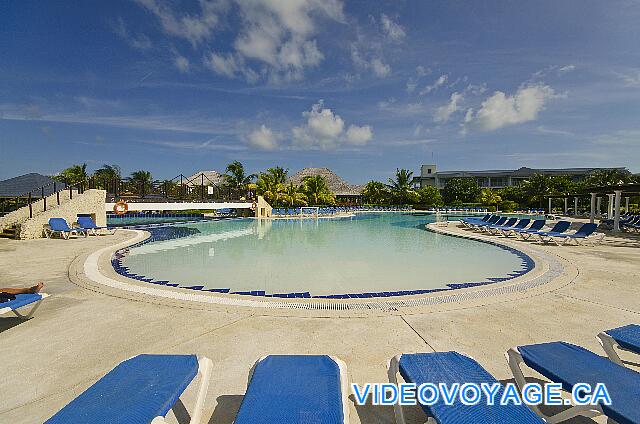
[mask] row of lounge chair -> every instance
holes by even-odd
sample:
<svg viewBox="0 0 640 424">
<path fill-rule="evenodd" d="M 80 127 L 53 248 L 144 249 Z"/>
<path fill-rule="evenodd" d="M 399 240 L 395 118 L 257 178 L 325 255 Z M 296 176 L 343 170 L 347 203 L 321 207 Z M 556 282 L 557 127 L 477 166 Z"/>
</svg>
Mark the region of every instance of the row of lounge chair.
<svg viewBox="0 0 640 424">
<path fill-rule="evenodd" d="M 328 216 L 338 214 L 354 212 L 377 212 L 386 211 L 391 212 L 404 211 L 408 211 L 412 209 L 410 206 L 341 206 L 337 207 L 324 207 L 318 208 L 318 215 Z M 272 215 L 277 216 L 298 216 L 303 214 L 302 208 L 274 208 L 272 211 Z"/>
<path fill-rule="evenodd" d="M 599 224 L 591 223 L 586 223 L 581 225 L 575 232 L 571 233 L 566 232 L 571 228 L 571 222 L 567 221 L 558 221 L 548 230 L 544 230 L 546 223 L 545 219 L 532 220 L 529 218 L 519 218 L 487 214 L 481 218 L 467 218 L 460 221 L 467 228 L 493 235 L 500 235 L 506 237 L 514 236 L 526 240 L 533 238 L 545 243 L 553 242 L 558 245 L 564 245 L 572 241 L 577 245 L 584 244 L 594 245 L 602 241 L 605 235 L 602 233 L 596 233 Z"/>
<path fill-rule="evenodd" d="M 601 333 L 597 336 L 610 360 L 579 346 L 564 342 L 555 342 L 520 346 L 509 349 L 505 355 L 520 391 L 527 383 L 521 368 L 523 364 L 570 392 L 579 383 L 595 384 L 604 383 L 612 401 L 610 405 L 573 406 L 550 417 L 538 408 L 514 403 L 489 405 L 485 393 L 477 405 L 465 405 L 455 400 L 451 405 L 442 398 L 431 405 L 421 405 L 431 422 L 442 424 L 500 423 L 529 424 L 557 423 L 577 416 L 595 417 L 602 414 L 620 424 L 640 424 L 640 373 L 626 367 L 615 351 L 617 347 L 640 355 L 640 325 L 632 324 Z M 45 424 L 141 422 L 164 423 L 164 418 L 189 387 L 196 391 L 195 402 L 190 412 L 190 424 L 203 423 L 202 412 L 213 365 L 209 358 L 193 355 L 139 355 L 121 363 L 48 420 Z M 246 392 L 235 420 L 234 424 L 313 423 L 349 423 L 348 396 L 350 392 L 345 364 L 338 358 L 325 355 L 270 355 L 260 358 L 251 368 Z M 505 387 L 470 356 L 453 351 L 445 352 L 402 354 L 391 359 L 388 364 L 388 379 L 396 385 L 401 377 L 406 383 L 423 384 L 486 383 L 499 385 L 502 392 Z M 405 423 L 402 406 L 395 404 L 396 424 Z"/>
<path fill-rule="evenodd" d="M 65 218 L 50 218 L 47 225 L 45 225 L 43 230 L 46 237 L 51 238 L 57 236 L 64 239 L 68 239 L 72 236 L 78 237 L 82 236 L 86 237 L 90 235 L 97 235 L 114 234 L 117 229 L 107 227 L 97 226 L 91 217 L 85 216 L 77 216 L 77 221 L 71 228 Z"/>
</svg>

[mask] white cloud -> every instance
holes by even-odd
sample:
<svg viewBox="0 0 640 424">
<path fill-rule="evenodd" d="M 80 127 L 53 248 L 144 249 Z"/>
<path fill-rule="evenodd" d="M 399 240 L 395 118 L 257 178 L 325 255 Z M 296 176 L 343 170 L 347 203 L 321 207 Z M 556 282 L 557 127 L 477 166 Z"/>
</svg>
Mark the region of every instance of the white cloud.
<svg viewBox="0 0 640 424">
<path fill-rule="evenodd" d="M 311 110 L 301 113 L 307 120 L 305 124 L 293 128 L 292 131 L 293 142 L 297 147 L 311 149 L 318 148 L 326 150 L 335 148 L 342 144 L 348 144 L 362 146 L 369 142 L 373 136 L 373 131 L 371 127 L 367 125 L 363 126 L 352 125 L 345 131 L 345 124 L 344 120 L 330 109 L 325 107 L 322 100 L 312 106 Z"/>
<path fill-rule="evenodd" d="M 393 21 L 391 18 L 384 14 L 381 14 L 381 20 L 382 28 L 385 34 L 391 41 L 396 42 L 400 42 L 406 37 L 406 33 L 403 27 L 399 24 Z"/>
<path fill-rule="evenodd" d="M 368 143 L 372 139 L 373 135 L 372 127 L 368 125 L 362 126 L 350 125 L 346 133 L 346 139 L 349 144 L 356 145 L 364 145 Z"/>
<path fill-rule="evenodd" d="M 421 90 L 419 94 L 421 95 L 425 95 L 441 87 L 446 83 L 448 79 L 448 75 L 447 74 L 443 74 L 432 84 L 426 86 Z"/>
<path fill-rule="evenodd" d="M 279 136 L 276 134 L 269 128 L 262 124 L 261 127 L 249 133 L 247 137 L 249 144 L 257 148 L 264 150 L 275 150 L 278 146 Z"/>
<path fill-rule="evenodd" d="M 451 95 L 449 103 L 436 109 L 434 116 L 434 121 L 442 123 L 447 122 L 450 118 L 452 114 L 459 110 L 458 103 L 464 99 L 464 96 L 457 92 L 455 92 Z"/>
<path fill-rule="evenodd" d="M 415 77 L 410 77 L 406 84 L 406 90 L 408 94 L 412 94 L 417 87 L 419 79 L 430 74 L 431 70 L 421 65 L 416 67 L 416 73 Z"/>
<path fill-rule="evenodd" d="M 305 68 L 317 66 L 325 57 L 317 46 L 316 40 L 312 38 L 316 31 L 315 17 L 321 17 L 340 22 L 344 20 L 342 4 L 339 0 L 310 0 L 292 1 L 270 0 L 236 0 L 239 7 L 242 26 L 234 43 L 235 52 L 245 59 L 258 62 L 269 69 L 269 78 L 274 81 L 302 79 Z"/>
<path fill-rule="evenodd" d="M 133 35 L 131 34 L 122 18 L 118 18 L 118 19 L 113 26 L 113 30 L 115 33 L 117 35 L 128 43 L 132 47 L 141 50 L 146 50 L 152 47 L 153 45 L 151 41 L 147 36 L 143 34 Z"/>
<path fill-rule="evenodd" d="M 219 21 L 218 14 L 221 10 L 222 5 L 219 2 L 207 0 L 199 0 L 200 13 L 192 14 L 184 14 L 180 16 L 172 10 L 170 6 L 162 0 L 134 0 L 158 18 L 165 33 L 170 35 L 188 40 L 194 47 L 212 36 L 213 32 Z"/>
<path fill-rule="evenodd" d="M 247 66 L 242 56 L 235 54 L 230 54 L 224 55 L 211 52 L 204 56 L 203 60 L 204 66 L 217 73 L 230 78 L 243 77 L 250 82 L 256 82 L 260 77 L 257 73 Z"/>
<path fill-rule="evenodd" d="M 183 73 L 184 73 L 188 72 L 190 68 L 190 64 L 189 60 L 185 57 L 178 54 L 174 57 L 174 64 L 179 71 Z"/>
<path fill-rule="evenodd" d="M 371 62 L 371 67 L 375 75 L 379 77 L 385 77 L 391 74 L 391 67 L 387 64 L 385 64 L 382 60 L 378 58 L 374 58 Z"/>
<path fill-rule="evenodd" d="M 576 69 L 576 66 L 572 64 L 571 64 L 559 68 L 558 71 L 560 73 L 565 73 L 570 72 Z"/>
<path fill-rule="evenodd" d="M 376 57 L 369 59 L 363 57 L 356 43 L 352 43 L 351 48 L 351 57 L 354 64 L 363 69 L 368 70 L 372 70 L 375 75 L 379 77 L 385 77 L 391 75 L 391 69 L 390 65 L 386 64 L 380 58 Z"/>
<path fill-rule="evenodd" d="M 622 80 L 623 80 L 626 86 L 635 87 L 640 87 L 640 70 L 630 73 L 621 75 Z"/>
<path fill-rule="evenodd" d="M 482 130 L 491 131 L 507 126 L 537 120 L 539 114 L 544 108 L 546 102 L 552 99 L 559 97 L 551 87 L 543 84 L 521 86 L 514 95 L 510 96 L 501 91 L 497 91 L 483 102 L 475 116 L 474 120 Z"/>
</svg>

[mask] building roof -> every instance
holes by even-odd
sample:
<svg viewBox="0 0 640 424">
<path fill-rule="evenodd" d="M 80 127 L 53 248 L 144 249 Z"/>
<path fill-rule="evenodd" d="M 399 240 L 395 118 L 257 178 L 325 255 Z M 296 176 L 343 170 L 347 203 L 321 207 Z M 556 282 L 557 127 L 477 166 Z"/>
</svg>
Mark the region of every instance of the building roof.
<svg viewBox="0 0 640 424">
<path fill-rule="evenodd" d="M 540 168 L 536 169 L 526 167 L 522 167 L 516 170 L 491 170 L 469 171 L 439 171 L 435 173 L 439 176 L 460 177 L 491 176 L 501 176 L 524 177 L 528 177 L 538 173 L 561 175 L 578 175 L 589 174 L 599 170 L 609 170 L 614 169 L 616 170 L 627 171 L 626 167 L 595 167 L 573 168 Z"/>
<path fill-rule="evenodd" d="M 65 187 L 65 183 L 57 182 L 50 177 L 35 173 L 27 174 L 0 181 L 0 197 L 15 197 L 25 195 L 30 191 L 32 192 L 32 196 L 39 196 L 42 194 L 41 190 L 44 185 L 45 196 L 53 193 L 53 183 L 56 182 L 56 189 L 61 189 Z"/>
<path fill-rule="evenodd" d="M 190 180 L 184 184 L 191 186 L 200 186 L 203 182 L 205 186 L 206 185 L 219 185 L 223 183 L 224 177 L 225 176 L 214 170 L 209 171 L 199 171 L 186 179 Z M 204 174 L 204 178 L 200 175 Z"/>
<path fill-rule="evenodd" d="M 338 196 L 355 196 L 360 195 L 364 187 L 360 185 L 352 185 L 348 183 L 328 168 L 304 168 L 289 178 L 288 181 L 296 185 L 300 185 L 305 177 L 311 176 L 320 175 L 326 180 L 331 191 Z"/>
</svg>

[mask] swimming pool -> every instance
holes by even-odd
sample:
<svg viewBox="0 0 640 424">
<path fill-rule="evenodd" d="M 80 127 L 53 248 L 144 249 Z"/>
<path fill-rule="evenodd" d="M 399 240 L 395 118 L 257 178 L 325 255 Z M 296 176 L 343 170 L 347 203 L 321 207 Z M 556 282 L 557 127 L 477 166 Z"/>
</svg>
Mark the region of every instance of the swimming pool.
<svg viewBox="0 0 640 424">
<path fill-rule="evenodd" d="M 310 219 L 264 220 L 244 219 L 184 224 L 151 229 L 152 238 L 116 252 L 112 261 L 116 271 L 123 275 L 150 283 L 226 293 L 260 296 L 291 297 L 376 297 L 426 293 L 505 281 L 528 272 L 534 263 L 527 255 L 507 247 L 429 232 L 424 229 L 425 224 L 434 221 L 434 217 L 401 213 L 370 213 L 339 219 Z"/>
</svg>

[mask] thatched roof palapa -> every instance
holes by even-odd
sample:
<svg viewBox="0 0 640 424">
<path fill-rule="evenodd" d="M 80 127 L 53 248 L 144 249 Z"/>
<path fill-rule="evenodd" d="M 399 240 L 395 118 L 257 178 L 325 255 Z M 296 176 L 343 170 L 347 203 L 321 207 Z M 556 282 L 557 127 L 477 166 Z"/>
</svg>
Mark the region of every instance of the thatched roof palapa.
<svg viewBox="0 0 640 424">
<path fill-rule="evenodd" d="M 204 185 L 221 185 L 224 181 L 224 177 L 225 176 L 216 171 L 213 170 L 209 171 L 200 171 L 187 178 L 189 180 L 186 183 L 187 186 L 200 186 L 204 179 Z M 201 174 L 204 174 L 204 178 L 201 177 Z"/>
<path fill-rule="evenodd" d="M 325 179 L 331 191 L 338 196 L 360 196 L 364 186 L 358 185 L 352 185 L 348 183 L 328 168 L 304 168 L 289 178 L 288 181 L 296 185 L 300 185 L 305 177 L 320 175 Z"/>
</svg>

